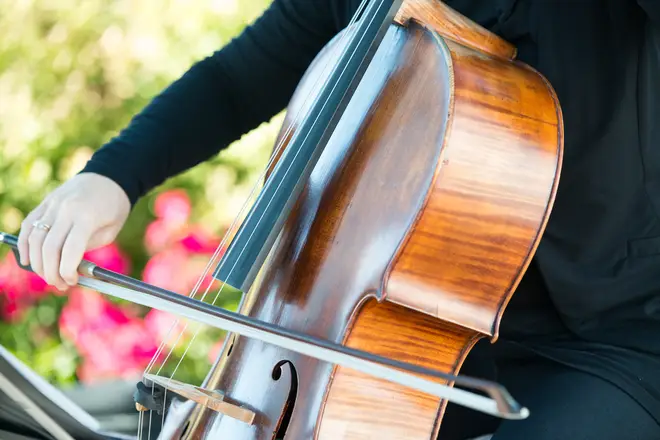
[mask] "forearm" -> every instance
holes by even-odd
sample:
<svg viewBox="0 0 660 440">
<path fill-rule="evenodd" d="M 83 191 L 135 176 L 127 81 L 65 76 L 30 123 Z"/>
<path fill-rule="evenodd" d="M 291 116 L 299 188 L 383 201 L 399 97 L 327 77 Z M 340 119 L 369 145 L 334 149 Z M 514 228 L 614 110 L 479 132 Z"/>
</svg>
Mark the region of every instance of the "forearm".
<svg viewBox="0 0 660 440">
<path fill-rule="evenodd" d="M 209 58 L 196 64 L 178 80 L 172 84 L 146 106 L 118 136 L 114 138 L 95 153 L 82 172 L 93 172 L 109 177 L 122 187 L 133 204 L 144 194 L 167 179 L 209 158 L 241 135 L 234 102 L 227 86 L 229 82 L 223 75 L 222 69 L 215 67 L 213 59 Z"/>
<path fill-rule="evenodd" d="M 275 0 L 262 17 L 221 50 L 195 65 L 182 77 L 151 102 L 119 135 L 96 152 L 83 171 L 92 171 L 106 176 L 118 183 L 127 193 L 132 204 L 141 196 L 170 177 L 190 168 L 214 155 L 242 135 L 270 118 L 285 107 L 297 84 L 314 57 L 342 26 L 350 15 L 337 13 L 340 2 L 329 0 L 310 2 L 306 0 Z M 351 12 L 353 0 L 344 0 L 343 10 Z"/>
</svg>

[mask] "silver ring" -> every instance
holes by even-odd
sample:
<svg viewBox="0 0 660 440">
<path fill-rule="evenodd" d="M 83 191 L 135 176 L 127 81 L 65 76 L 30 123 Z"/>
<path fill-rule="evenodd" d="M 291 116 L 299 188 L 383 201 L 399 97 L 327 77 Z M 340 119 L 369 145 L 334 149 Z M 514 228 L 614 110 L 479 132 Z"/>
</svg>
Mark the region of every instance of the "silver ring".
<svg viewBox="0 0 660 440">
<path fill-rule="evenodd" d="M 52 228 L 48 224 L 44 223 L 41 221 L 36 221 L 32 223 L 32 226 L 38 229 L 42 229 L 43 230 L 48 231 Z"/>
</svg>

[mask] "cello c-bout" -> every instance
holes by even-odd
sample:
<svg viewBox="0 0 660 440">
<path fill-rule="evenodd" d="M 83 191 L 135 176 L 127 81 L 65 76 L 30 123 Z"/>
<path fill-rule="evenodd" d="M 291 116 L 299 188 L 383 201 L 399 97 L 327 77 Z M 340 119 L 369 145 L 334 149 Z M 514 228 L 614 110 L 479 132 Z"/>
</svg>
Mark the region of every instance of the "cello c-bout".
<svg viewBox="0 0 660 440">
<path fill-rule="evenodd" d="M 239 312 L 245 315 L 373 353 L 455 374 L 475 343 L 482 338 L 497 339 L 500 319 L 540 240 L 554 200 L 561 167 L 563 136 L 561 109 L 553 89 L 539 73 L 514 59 L 516 48 L 435 0 L 406 0 L 388 30 L 296 203 Z M 251 440 L 436 439 L 446 402 L 421 392 L 233 334 L 203 386 L 221 392 L 225 400 L 254 411 L 249 422 L 200 406 L 172 411 L 160 438 Z M 283 141 L 298 128 L 292 116 L 307 105 L 322 81 L 324 65 L 342 50 L 337 37 L 318 56 L 302 80 L 289 105 L 281 135 Z"/>
</svg>

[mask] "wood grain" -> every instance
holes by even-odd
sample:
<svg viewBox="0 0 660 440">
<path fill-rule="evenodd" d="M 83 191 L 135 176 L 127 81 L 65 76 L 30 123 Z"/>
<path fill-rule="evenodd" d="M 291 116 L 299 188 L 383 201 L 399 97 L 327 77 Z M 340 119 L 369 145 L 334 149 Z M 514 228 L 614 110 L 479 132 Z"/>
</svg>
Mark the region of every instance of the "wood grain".
<svg viewBox="0 0 660 440">
<path fill-rule="evenodd" d="M 446 321 L 463 325 L 496 338 L 498 324 L 507 303 L 529 263 L 542 235 L 558 184 L 562 147 L 561 119 L 556 99 L 543 78 L 531 69 L 498 59 L 489 58 L 452 42 L 445 42 L 451 51 L 454 76 L 453 108 L 452 123 L 443 150 L 442 162 L 426 206 L 391 272 L 386 289 L 389 300 L 423 311 Z"/>
<path fill-rule="evenodd" d="M 536 249 L 554 201 L 563 151 L 562 113 L 552 88 L 537 72 L 514 60 L 515 48 L 444 5 L 434 0 L 407 0 L 384 39 L 288 219 L 241 312 L 253 317 L 356 348 L 455 374 L 475 342 L 484 336 L 496 341 L 500 318 Z M 252 426 L 202 408 L 182 414 L 165 437 L 187 439 L 226 438 L 234 440 L 310 439 L 351 440 L 375 439 L 436 440 L 446 402 L 400 386 L 243 337 L 237 337 L 227 346 L 203 386 L 223 392 L 224 400 L 256 413 Z M 314 84 L 341 49 L 339 35 L 321 52 L 304 77 L 290 103 L 280 138 L 285 143 L 296 130 L 298 118 L 318 91 Z"/>
<path fill-rule="evenodd" d="M 346 439 L 377 439 L 381 440 L 436 439 L 440 426 L 439 421 L 447 403 L 433 396 L 352 370 L 337 366 L 328 395 L 316 438 L 325 440 Z M 386 302 L 381 304 L 369 299 L 360 310 L 350 330 L 345 345 L 362 349 L 398 360 L 451 373 L 457 373 L 470 349 L 483 336 L 473 331 L 438 320 L 407 308 Z"/>
<path fill-rule="evenodd" d="M 406 28 L 392 26 L 385 39 L 386 45 L 378 52 L 321 157 L 282 232 L 241 312 L 249 316 L 337 342 L 344 342 L 354 315 L 365 298 L 379 298 L 387 269 L 420 212 L 432 184 L 448 122 L 450 99 L 448 53 L 429 32 L 417 25 Z M 229 354 L 218 362 L 223 368 L 208 375 L 215 381 L 204 384 L 205 388 L 221 390 L 226 400 L 256 412 L 255 423 L 248 425 L 210 411 L 197 412 L 194 426 L 188 430 L 188 438 L 272 439 L 282 427 L 287 406 L 294 409 L 285 438 L 310 439 L 314 437 L 335 366 L 247 338 L 237 337 Z M 282 361 L 289 362 L 280 379 L 273 380 L 273 368 Z M 294 382 L 298 388 L 292 403 L 289 398 Z M 295 120 L 287 116 L 285 122 L 295 131 Z M 411 110 L 421 105 L 424 109 L 423 116 Z M 290 105 L 289 115 L 297 114 L 298 107 Z M 316 82 L 314 75 L 309 75 L 307 86 Z M 306 97 L 304 83 L 298 91 Z M 294 97 L 292 104 L 305 102 Z"/>
</svg>

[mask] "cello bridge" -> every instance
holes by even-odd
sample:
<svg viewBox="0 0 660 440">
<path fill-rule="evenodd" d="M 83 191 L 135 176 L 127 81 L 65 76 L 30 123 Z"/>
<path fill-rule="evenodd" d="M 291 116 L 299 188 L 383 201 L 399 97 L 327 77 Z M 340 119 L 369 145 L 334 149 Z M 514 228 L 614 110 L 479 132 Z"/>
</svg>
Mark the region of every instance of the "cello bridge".
<svg viewBox="0 0 660 440">
<path fill-rule="evenodd" d="M 219 413 L 238 420 L 250 425 L 253 423 L 257 413 L 247 408 L 226 401 L 224 396 L 221 392 L 208 390 L 201 387 L 188 384 L 172 379 L 150 374 L 145 374 L 144 379 L 145 383 L 150 382 L 163 388 L 183 398 L 193 401 Z M 145 411 L 151 409 L 136 401 L 136 409 L 139 411 Z"/>
</svg>

